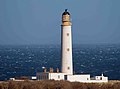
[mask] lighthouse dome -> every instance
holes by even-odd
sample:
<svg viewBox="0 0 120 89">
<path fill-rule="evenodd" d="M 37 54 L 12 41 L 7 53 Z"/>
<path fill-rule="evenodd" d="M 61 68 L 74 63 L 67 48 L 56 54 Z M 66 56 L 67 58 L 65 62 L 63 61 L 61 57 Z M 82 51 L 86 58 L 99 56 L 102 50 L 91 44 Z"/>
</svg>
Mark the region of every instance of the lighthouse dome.
<svg viewBox="0 0 120 89">
<path fill-rule="evenodd" d="M 66 10 L 68 9 L 65 9 L 65 13 L 64 11 L 62 15 L 70 15 L 70 13 Z"/>
</svg>

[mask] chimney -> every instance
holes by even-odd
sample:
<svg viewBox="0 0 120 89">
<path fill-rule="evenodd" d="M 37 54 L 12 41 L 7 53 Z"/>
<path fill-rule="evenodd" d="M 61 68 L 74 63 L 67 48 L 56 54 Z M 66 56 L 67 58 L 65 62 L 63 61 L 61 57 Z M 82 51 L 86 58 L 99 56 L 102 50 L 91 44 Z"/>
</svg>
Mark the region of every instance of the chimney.
<svg viewBox="0 0 120 89">
<path fill-rule="evenodd" d="M 47 70 L 48 69 L 44 68 L 44 73 L 48 72 L 47 71 Z"/>
<path fill-rule="evenodd" d="M 56 72 L 59 73 L 59 68 L 58 69 L 57 67 Z"/>
<path fill-rule="evenodd" d="M 53 68 L 50 68 L 49 72 L 52 73 L 53 73 Z"/>
</svg>

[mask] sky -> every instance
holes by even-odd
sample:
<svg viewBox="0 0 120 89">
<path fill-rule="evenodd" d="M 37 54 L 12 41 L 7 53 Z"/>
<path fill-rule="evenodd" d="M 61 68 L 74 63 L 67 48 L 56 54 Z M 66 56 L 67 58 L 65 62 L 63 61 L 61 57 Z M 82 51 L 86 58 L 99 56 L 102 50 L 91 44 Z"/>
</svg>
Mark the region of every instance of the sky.
<svg viewBox="0 0 120 89">
<path fill-rule="evenodd" d="M 45 44 L 60 44 L 61 38 L 61 16 L 65 9 L 68 9 L 71 15 L 72 26 L 72 30 L 73 44 L 120 44 L 120 0 L 0 0 L 0 45 L 15 45 L 38 44 L 36 45 Z"/>
</svg>

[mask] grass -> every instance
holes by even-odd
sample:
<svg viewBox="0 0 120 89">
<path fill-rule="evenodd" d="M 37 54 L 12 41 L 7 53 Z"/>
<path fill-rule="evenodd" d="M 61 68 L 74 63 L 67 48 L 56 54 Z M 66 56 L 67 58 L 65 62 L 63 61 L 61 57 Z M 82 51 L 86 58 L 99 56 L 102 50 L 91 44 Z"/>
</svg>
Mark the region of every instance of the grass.
<svg viewBox="0 0 120 89">
<path fill-rule="evenodd" d="M 81 83 L 77 82 L 61 81 L 48 80 L 38 81 L 31 81 L 27 80 L 25 81 L 21 81 L 17 82 L 19 81 L 14 81 L 0 82 L 0 89 L 120 89 L 120 81 L 110 81 L 107 83 Z"/>
</svg>

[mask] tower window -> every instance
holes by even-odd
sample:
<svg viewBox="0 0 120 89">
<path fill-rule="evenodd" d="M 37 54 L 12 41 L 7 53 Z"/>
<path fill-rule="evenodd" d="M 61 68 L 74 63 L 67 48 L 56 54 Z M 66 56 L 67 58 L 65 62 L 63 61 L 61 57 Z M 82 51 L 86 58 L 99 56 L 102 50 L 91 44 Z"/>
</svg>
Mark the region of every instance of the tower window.
<svg viewBox="0 0 120 89">
<path fill-rule="evenodd" d="M 69 33 L 67 33 L 67 36 L 69 36 Z"/>
<path fill-rule="evenodd" d="M 67 48 L 67 52 L 68 51 L 71 49 Z"/>
<path fill-rule="evenodd" d="M 71 67 L 68 67 L 68 71 L 70 68 Z"/>
</svg>

